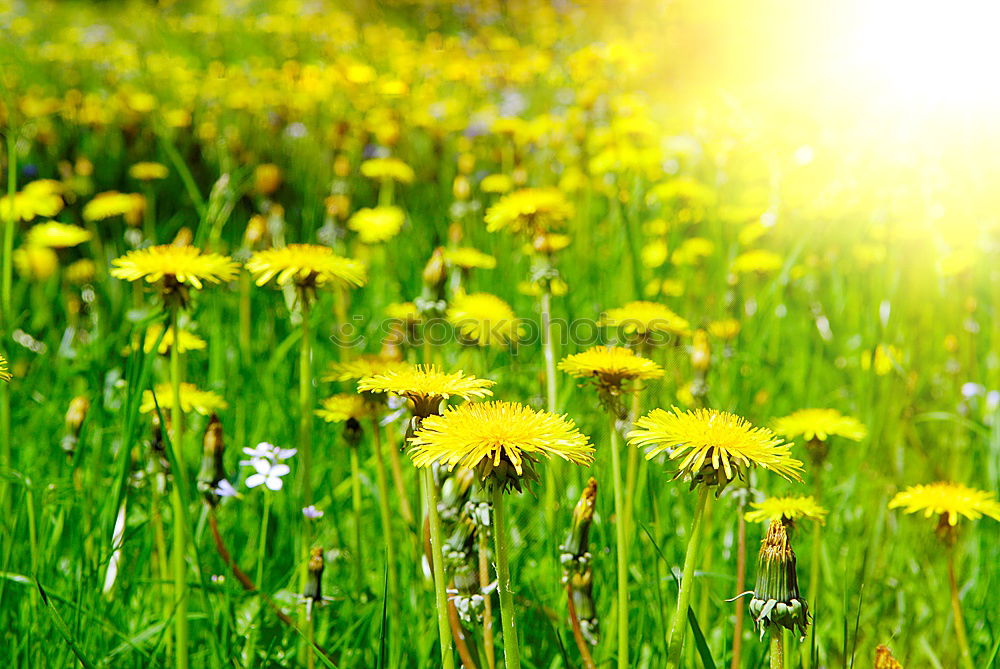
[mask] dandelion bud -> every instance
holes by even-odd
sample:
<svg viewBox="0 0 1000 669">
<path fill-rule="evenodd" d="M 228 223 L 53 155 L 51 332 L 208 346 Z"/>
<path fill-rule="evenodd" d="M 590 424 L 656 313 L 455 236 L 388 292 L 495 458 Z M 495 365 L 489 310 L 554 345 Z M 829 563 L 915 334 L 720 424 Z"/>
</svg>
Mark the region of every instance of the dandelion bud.
<svg viewBox="0 0 1000 669">
<path fill-rule="evenodd" d="M 340 154 L 335 158 L 333 167 L 335 175 L 339 178 L 346 178 L 350 173 L 350 161 L 346 155 Z"/>
<path fill-rule="evenodd" d="M 457 175 L 453 182 L 453 195 L 456 200 L 464 200 L 468 199 L 471 193 L 471 185 L 468 178 L 464 175 Z"/>
<path fill-rule="evenodd" d="M 437 247 L 423 270 L 422 277 L 425 287 L 429 289 L 433 294 L 437 294 L 447 279 L 447 269 L 445 260 L 444 249 L 441 247 Z"/>
<path fill-rule="evenodd" d="M 280 168 L 276 165 L 268 163 L 257 166 L 254 172 L 254 190 L 261 195 L 270 195 L 277 191 L 281 184 L 282 180 L 282 174 Z"/>
<path fill-rule="evenodd" d="M 902 665 L 894 658 L 890 649 L 881 644 L 877 646 L 875 654 L 874 669 L 903 669 Z"/>
<path fill-rule="evenodd" d="M 458 157 L 458 170 L 463 175 L 471 174 L 475 167 L 476 158 L 474 154 L 465 152 L 467 153 L 461 153 Z"/>
<path fill-rule="evenodd" d="M 773 520 L 762 543 L 758 559 L 758 571 L 756 584 L 749 608 L 762 638 L 768 625 L 776 625 L 791 630 L 798 629 L 800 634 L 804 637 L 808 621 L 808 605 L 800 595 L 797 581 L 796 558 L 789 541 L 784 524 L 779 520 Z"/>
<path fill-rule="evenodd" d="M 193 239 L 193 234 L 190 228 L 185 226 L 180 229 L 172 242 L 172 246 L 179 247 L 191 246 Z"/>
<path fill-rule="evenodd" d="M 82 395 L 73 398 L 71 401 L 65 417 L 65 433 L 61 443 L 61 447 L 66 454 L 71 457 L 75 452 L 79 437 L 81 428 L 84 421 L 90 405 L 88 398 Z"/>
<path fill-rule="evenodd" d="M 588 643 L 595 646 L 599 637 L 599 622 L 592 594 L 593 576 L 591 565 L 592 556 L 589 550 L 589 532 L 595 509 L 597 483 L 594 478 L 590 478 L 573 512 L 573 522 L 568 537 L 560 548 L 561 552 L 560 560 L 563 566 L 563 583 L 567 585 L 572 609 L 580 623 L 580 629 Z"/>
<path fill-rule="evenodd" d="M 217 415 L 213 413 L 206 428 L 203 439 L 203 457 L 201 467 L 197 479 L 198 490 L 204 495 L 207 502 L 213 506 L 218 503 L 218 496 L 214 491 L 225 476 L 224 459 L 224 443 L 222 425 Z"/>
<path fill-rule="evenodd" d="M 251 217 L 248 222 L 244 234 L 244 240 L 246 245 L 251 248 L 256 246 L 262 242 L 267 231 L 267 226 L 266 219 L 262 216 L 258 214 Z"/>
<path fill-rule="evenodd" d="M 324 563 L 323 550 L 321 547 L 312 547 L 308 567 L 308 575 L 303 593 L 304 598 L 316 603 L 322 603 L 323 599 L 322 590 L 322 577 L 325 565 Z"/>
<path fill-rule="evenodd" d="M 691 360 L 692 368 L 697 371 L 704 372 L 709 368 L 711 358 L 708 337 L 705 331 L 699 329 L 694 332 L 692 340 L 691 355 Z"/>
</svg>

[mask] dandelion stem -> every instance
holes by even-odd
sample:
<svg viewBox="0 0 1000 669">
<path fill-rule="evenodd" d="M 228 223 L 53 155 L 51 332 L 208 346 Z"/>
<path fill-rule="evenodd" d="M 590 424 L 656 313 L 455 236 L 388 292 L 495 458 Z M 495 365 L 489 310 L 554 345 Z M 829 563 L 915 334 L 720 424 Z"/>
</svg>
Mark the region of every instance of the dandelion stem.
<svg viewBox="0 0 1000 669">
<path fill-rule="evenodd" d="M 555 413 L 557 401 L 556 368 L 552 331 L 551 306 L 551 291 L 547 281 L 543 285 L 540 301 L 540 316 L 541 316 L 546 387 L 546 408 L 551 413 Z M 545 518 L 550 532 L 554 532 L 557 505 L 556 492 L 561 467 L 556 463 L 552 463 L 549 485 L 545 486 L 544 502 Z"/>
<path fill-rule="evenodd" d="M 567 604 L 568 614 L 574 639 L 580 653 L 582 663 L 586 669 L 597 669 L 590 651 L 589 645 L 583 635 L 581 626 L 574 602 L 574 594 L 572 583 L 568 580 L 566 584 Z"/>
<path fill-rule="evenodd" d="M 447 598 L 442 549 L 443 545 L 443 536 L 440 517 L 438 511 L 438 506 L 440 499 L 440 493 L 433 479 L 432 469 L 428 467 L 422 470 L 430 533 L 435 596 L 435 602 L 442 659 L 442 668 L 447 669 L 454 669 L 453 644 L 447 607 Z"/>
<path fill-rule="evenodd" d="M 300 416 L 299 433 L 299 448 L 302 455 L 302 487 L 303 501 L 305 506 L 312 504 L 312 488 L 311 484 L 312 466 L 311 438 L 312 426 L 312 380 L 310 328 L 309 324 L 310 312 L 310 299 L 303 289 L 299 293 L 302 320 L 301 324 L 302 334 L 300 346 L 299 375 L 299 404 Z"/>
<path fill-rule="evenodd" d="M 251 362 L 251 310 L 250 291 L 251 281 L 250 274 L 246 272 L 242 272 L 240 278 L 239 324 L 239 334 L 240 348 L 242 360 L 245 366 L 249 366 Z"/>
<path fill-rule="evenodd" d="M 784 658 L 784 647 L 782 630 L 777 627 L 773 627 L 769 633 L 769 659 L 770 657 L 769 665 L 770 669 L 784 669 L 785 665 Z"/>
<path fill-rule="evenodd" d="M 358 450 L 357 446 L 351 446 L 350 451 L 352 501 L 352 509 L 354 517 L 354 538 L 355 588 L 359 591 L 364 591 L 363 547 L 361 527 L 362 527 L 362 508 L 361 475 Z"/>
<path fill-rule="evenodd" d="M 955 571 L 955 550 L 953 545 L 947 549 L 947 565 L 951 596 L 951 603 L 953 611 L 956 637 L 961 656 L 963 667 L 967 669 L 974 669 L 968 642 Z"/>
<path fill-rule="evenodd" d="M 400 508 L 400 513 L 404 521 L 411 526 L 415 526 L 415 516 L 411 507 L 404 479 L 399 453 L 399 449 L 391 446 L 389 450 L 391 472 L 392 476 L 399 500 Z"/>
<path fill-rule="evenodd" d="M 271 507 L 270 494 L 264 494 L 264 510 L 262 515 L 259 536 L 258 551 L 256 569 L 256 582 L 258 589 L 263 589 L 263 580 L 264 558 L 266 552 L 266 548 L 270 510 Z"/>
<path fill-rule="evenodd" d="M 738 543 L 736 585 L 736 593 L 741 593 L 745 591 L 746 579 L 746 522 L 744 514 L 745 506 L 742 500 L 746 498 L 742 496 L 738 509 Z M 731 669 L 739 669 L 741 662 L 743 631 L 746 604 L 740 599 L 735 602 L 735 619 L 732 652 Z M 805 652 L 803 659 L 809 654 Z"/>
<path fill-rule="evenodd" d="M 692 592 L 694 570 L 699 557 L 702 535 L 702 520 L 710 492 L 709 486 L 701 485 L 693 519 L 691 532 L 686 551 L 676 610 L 671 623 L 668 650 L 667 668 L 676 669 L 680 666 L 680 661 L 686 629 L 687 612 L 689 607 Z"/>
<path fill-rule="evenodd" d="M 188 634 L 186 560 L 186 546 L 187 540 L 186 529 L 183 525 L 183 504 L 180 493 L 179 481 L 184 475 L 184 462 L 182 441 L 183 433 L 183 415 L 180 390 L 180 354 L 177 335 L 179 306 L 175 304 L 170 307 L 170 326 L 175 334 L 175 340 L 170 349 L 170 373 L 172 396 L 172 406 L 170 414 L 170 439 L 177 470 L 173 472 L 174 483 L 171 493 L 173 512 L 173 555 L 174 597 L 176 601 L 175 624 L 175 666 L 179 669 L 188 669 Z"/>
<path fill-rule="evenodd" d="M 388 589 L 394 610 L 399 607 L 399 596 L 398 585 L 395 574 L 395 547 L 392 536 L 392 514 L 389 502 L 389 491 L 388 478 L 384 459 L 380 425 L 377 417 L 372 417 L 371 424 L 374 440 L 374 447 L 376 459 L 376 475 L 379 492 L 379 503 L 381 519 L 383 527 L 383 535 L 387 565 L 387 573 Z"/>
<path fill-rule="evenodd" d="M 484 649 L 488 669 L 495 669 L 496 663 L 495 658 L 494 635 L 494 620 L 492 608 L 492 599 L 488 587 L 490 583 L 488 552 L 488 533 L 486 527 L 480 525 L 477 532 L 479 563 L 479 578 L 484 607 L 482 616 Z"/>
<path fill-rule="evenodd" d="M 614 499 L 616 519 L 617 567 L 618 648 L 617 665 L 622 669 L 629 667 L 628 656 L 628 641 L 629 637 L 628 618 L 628 577 L 627 568 L 628 562 L 627 537 L 624 512 L 623 487 L 621 464 L 621 446 L 616 424 L 615 415 L 611 413 L 609 422 L 614 490 Z"/>
<path fill-rule="evenodd" d="M 513 596 L 509 566 L 507 521 L 502 489 L 499 485 L 493 485 L 491 494 L 494 517 L 495 558 L 498 581 L 498 587 L 503 633 L 505 665 L 507 669 L 520 669 L 519 651 L 514 613 Z"/>
<path fill-rule="evenodd" d="M 821 572 L 822 526 L 820 522 L 813 522 L 813 529 L 809 589 L 807 602 L 814 615 L 821 608 L 818 601 L 819 593 L 819 586 L 822 576 Z M 813 625 L 807 633 L 815 637 L 805 648 L 801 654 L 803 669 L 810 669 L 812 661 L 812 653 L 809 649 L 814 646 L 818 649 L 822 638 L 816 634 L 816 629 Z M 814 465 L 814 497 L 817 503 L 821 503 L 822 495 L 822 460 L 818 460 Z"/>
<path fill-rule="evenodd" d="M 8 215 L 4 221 L 2 279 L 2 297 L 3 323 L 5 330 L 10 330 L 13 322 L 12 301 L 12 263 L 14 234 L 17 218 L 16 208 L 13 204 L 17 186 L 17 163 L 16 138 L 14 130 L 8 126 L 6 135 L 7 145 L 7 197 L 10 204 Z"/>
</svg>

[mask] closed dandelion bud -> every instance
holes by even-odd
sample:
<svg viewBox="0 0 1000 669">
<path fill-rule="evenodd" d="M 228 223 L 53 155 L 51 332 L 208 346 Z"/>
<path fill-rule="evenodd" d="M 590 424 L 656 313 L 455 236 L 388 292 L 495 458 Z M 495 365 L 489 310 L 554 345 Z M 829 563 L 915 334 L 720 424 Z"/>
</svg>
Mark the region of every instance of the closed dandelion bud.
<svg viewBox="0 0 1000 669">
<path fill-rule="evenodd" d="M 463 175 L 471 174 L 475 167 L 476 158 L 474 154 L 470 153 L 461 153 L 458 158 L 458 170 Z"/>
<path fill-rule="evenodd" d="M 471 193 L 471 185 L 467 176 L 459 175 L 455 177 L 453 184 L 453 195 L 456 200 L 464 200 L 468 199 Z"/>
<path fill-rule="evenodd" d="M 770 624 L 792 630 L 797 629 L 803 638 L 808 622 L 808 605 L 800 595 L 797 581 L 796 558 L 789 541 L 784 524 L 779 520 L 773 520 L 762 543 L 758 559 L 757 581 L 749 608 L 761 636 Z"/>
<path fill-rule="evenodd" d="M 251 217 L 248 222 L 244 234 L 244 240 L 247 247 L 254 248 L 260 244 L 263 240 L 267 231 L 267 226 L 266 219 L 262 216 L 258 214 Z"/>
<path fill-rule="evenodd" d="M 216 505 L 219 500 L 218 496 L 213 492 L 221 481 L 225 478 L 224 457 L 224 443 L 222 425 L 217 415 L 213 413 L 206 428 L 203 439 L 203 457 L 200 470 L 197 479 L 198 490 L 204 495 L 206 501 L 212 506 Z"/>
<path fill-rule="evenodd" d="M 903 666 L 894 657 L 890 649 L 885 646 L 880 644 L 876 649 L 875 654 L 874 669 L 903 669 Z"/>
<path fill-rule="evenodd" d="M 65 421 L 65 433 L 61 443 L 61 447 L 68 456 L 72 456 L 75 452 L 79 437 L 81 428 L 84 421 L 90 405 L 88 398 L 84 396 L 77 396 L 72 399 L 66 414 Z"/>
<path fill-rule="evenodd" d="M 182 247 L 191 246 L 193 239 L 193 234 L 190 228 L 186 227 L 182 227 L 176 235 L 171 245 L 177 247 Z"/>
<path fill-rule="evenodd" d="M 423 271 L 422 276 L 425 288 L 429 289 L 433 294 L 437 294 L 447 279 L 447 268 L 445 260 L 444 250 L 441 246 L 434 250 Z"/>
<path fill-rule="evenodd" d="M 316 603 L 322 603 L 323 599 L 322 588 L 322 577 L 325 566 L 324 562 L 323 551 L 322 547 L 314 547 L 311 550 L 308 566 L 308 573 L 306 583 L 303 592 L 303 597 Z"/>
<path fill-rule="evenodd" d="M 710 348 L 707 333 L 703 330 L 697 330 L 693 333 L 691 352 L 691 363 L 694 370 L 702 372 L 706 371 L 710 365 Z"/>
<path fill-rule="evenodd" d="M 589 644 L 594 645 L 599 641 L 599 622 L 592 594 L 593 582 L 593 575 L 591 566 L 592 556 L 589 550 L 589 531 L 592 523 L 596 501 L 597 483 L 594 478 L 590 478 L 574 510 L 572 526 L 566 540 L 560 548 L 561 552 L 560 558 L 563 568 L 563 583 L 567 584 L 572 606 L 580 625 L 581 632 Z"/>
<path fill-rule="evenodd" d="M 280 169 L 277 165 L 271 164 L 263 164 L 256 167 L 254 174 L 254 190 L 261 195 L 271 195 L 280 187 L 282 180 L 282 174 Z"/>
<path fill-rule="evenodd" d="M 334 161 L 334 174 L 340 178 L 346 178 L 350 173 L 350 162 L 346 155 L 341 154 L 336 157 Z"/>
<path fill-rule="evenodd" d="M 350 213 L 351 202 L 349 196 L 342 194 L 335 194 L 328 196 L 325 200 L 326 212 L 328 216 L 341 220 L 346 219 Z"/>
</svg>

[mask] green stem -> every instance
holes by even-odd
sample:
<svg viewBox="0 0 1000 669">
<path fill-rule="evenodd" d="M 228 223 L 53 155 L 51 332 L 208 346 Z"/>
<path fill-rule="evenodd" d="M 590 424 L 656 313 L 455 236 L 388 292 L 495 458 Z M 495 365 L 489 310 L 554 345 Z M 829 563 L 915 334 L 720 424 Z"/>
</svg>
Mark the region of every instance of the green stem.
<svg viewBox="0 0 1000 669">
<path fill-rule="evenodd" d="M 387 472 L 382 449 L 381 430 L 377 416 L 373 417 L 371 421 L 374 440 L 374 447 L 376 459 L 376 475 L 379 492 L 379 503 L 386 557 L 388 589 L 393 608 L 397 610 L 400 602 L 397 582 L 395 575 L 395 547 L 392 537 L 392 514 L 389 499 L 389 489 Z"/>
<path fill-rule="evenodd" d="M 17 168 L 16 139 L 13 129 L 9 128 L 6 135 L 7 143 L 8 165 L 7 178 L 7 195 L 10 206 L 9 213 L 5 222 L 3 240 L 2 285 L 2 300 L 3 324 L 6 331 L 10 330 L 13 322 L 12 299 L 12 260 L 14 233 L 17 220 L 16 208 L 14 206 L 14 201 L 17 188 Z"/>
<path fill-rule="evenodd" d="M 440 493 L 433 479 L 432 469 L 429 467 L 422 470 L 427 511 L 429 520 L 435 597 L 435 605 L 437 618 L 443 669 L 454 669 L 453 642 L 448 615 L 447 597 L 442 548 L 443 544 L 443 535 L 438 508 Z"/>
<path fill-rule="evenodd" d="M 819 591 L 819 586 L 822 576 L 821 571 L 822 555 L 822 525 L 818 522 L 813 522 L 813 530 L 809 588 L 807 602 L 814 616 L 819 610 L 820 606 L 818 601 Z M 812 662 L 812 654 L 811 649 L 814 645 L 819 650 L 821 638 L 816 632 L 815 624 L 806 633 L 816 637 L 805 645 L 801 655 L 803 669 L 810 669 Z M 822 481 L 821 477 L 822 461 L 814 465 L 814 497 L 817 503 L 821 503 Z"/>
<path fill-rule="evenodd" d="M 710 491 L 709 486 L 701 485 L 694 515 L 691 532 L 686 552 L 676 610 L 671 623 L 668 651 L 667 668 L 676 669 L 680 666 L 680 659 L 687 627 L 687 614 L 693 589 L 693 578 L 695 567 L 698 561 L 701 546 L 702 532 L 702 520 Z"/>
<path fill-rule="evenodd" d="M 955 571 L 954 546 L 950 546 L 947 551 L 948 557 L 948 573 L 956 637 L 964 669 L 975 669 L 968 642 Z"/>
<path fill-rule="evenodd" d="M 520 669 L 519 649 L 515 622 L 513 596 L 509 566 L 508 533 L 505 507 L 501 485 L 494 485 L 491 492 L 494 520 L 495 560 L 496 564 L 499 602 L 502 622 L 504 654 L 506 669 Z"/>
<path fill-rule="evenodd" d="M 251 281 L 249 272 L 242 272 L 240 278 L 239 325 L 239 334 L 240 348 L 242 360 L 245 366 L 249 367 L 251 360 L 251 312 L 250 291 Z"/>
<path fill-rule="evenodd" d="M 628 552 L 621 466 L 621 446 L 614 415 L 611 413 L 609 421 L 616 521 L 617 565 L 618 664 L 621 669 L 627 669 L 629 665 L 628 658 L 628 642 L 629 638 L 628 617 Z"/>
<path fill-rule="evenodd" d="M 350 453 L 352 500 L 352 509 L 354 517 L 354 541 L 355 587 L 359 592 L 363 592 L 364 588 L 363 547 L 361 527 L 362 523 L 362 507 L 361 474 L 358 450 L 357 446 L 351 446 Z"/>
<path fill-rule="evenodd" d="M 556 413 L 557 396 L 555 356 L 552 332 L 551 309 L 551 293 L 547 283 L 541 295 L 540 303 L 546 387 L 546 408 L 551 413 Z M 555 532 L 557 503 L 556 496 L 556 489 L 561 473 L 558 463 L 553 462 L 549 474 L 549 484 L 545 486 L 544 503 L 545 519 L 550 532 Z"/>
<path fill-rule="evenodd" d="M 784 647 L 782 630 L 776 626 L 771 629 L 769 633 L 770 646 L 769 653 L 770 662 L 769 665 L 770 669 L 784 669 L 785 665 L 784 658 Z"/>
<path fill-rule="evenodd" d="M 171 493 L 173 512 L 173 551 L 172 560 L 176 606 L 174 629 L 175 635 L 175 666 L 179 669 L 187 669 L 189 663 L 188 652 L 188 614 L 186 568 L 187 534 L 183 522 L 184 515 L 179 482 L 184 475 L 184 463 L 182 439 L 183 435 L 183 415 L 180 388 L 180 353 L 176 340 L 170 349 L 170 374 L 172 394 L 172 402 L 170 416 L 171 445 L 174 453 L 177 470 L 173 472 L 174 482 Z M 175 334 L 179 332 L 178 316 L 179 306 L 173 305 L 170 309 L 170 326 Z"/>
<path fill-rule="evenodd" d="M 299 290 L 299 297 L 301 308 L 301 325 L 302 335 L 300 345 L 299 376 L 299 409 L 300 413 L 299 436 L 299 450 L 301 454 L 302 472 L 302 483 L 303 505 L 308 506 L 312 504 L 312 487 L 311 483 L 312 469 L 311 435 L 312 431 L 312 389 L 311 338 L 309 319 L 311 310 L 310 298 L 304 290 Z"/>
<path fill-rule="evenodd" d="M 259 590 L 263 591 L 263 581 L 264 559 L 266 548 L 268 529 L 271 501 L 271 496 L 269 492 L 265 490 L 264 499 L 264 510 L 261 521 L 259 536 L 258 552 L 256 570 L 256 578 L 255 582 Z"/>
</svg>

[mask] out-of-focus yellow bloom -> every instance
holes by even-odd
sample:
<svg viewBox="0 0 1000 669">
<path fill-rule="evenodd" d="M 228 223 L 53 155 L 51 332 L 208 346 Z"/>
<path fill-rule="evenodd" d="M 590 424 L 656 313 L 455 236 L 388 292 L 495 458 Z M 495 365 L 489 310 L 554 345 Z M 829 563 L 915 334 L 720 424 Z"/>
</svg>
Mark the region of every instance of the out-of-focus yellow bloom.
<svg viewBox="0 0 1000 669">
<path fill-rule="evenodd" d="M 402 371 L 412 368 L 408 363 L 393 360 L 377 355 L 364 355 L 344 361 L 331 362 L 320 380 L 331 382 L 356 381 L 360 379 L 390 372 Z"/>
<path fill-rule="evenodd" d="M 517 286 L 518 292 L 524 295 L 536 297 L 541 296 L 544 290 L 542 283 L 539 281 L 520 281 Z M 557 277 L 549 280 L 549 290 L 553 296 L 561 296 L 568 293 L 568 284 L 562 279 Z"/>
<path fill-rule="evenodd" d="M 503 229 L 507 229 L 516 234 L 525 234 L 534 237 L 562 227 L 573 214 L 573 207 L 566 199 L 562 192 L 554 188 L 528 188 L 512 192 L 502 198 L 487 211 L 485 218 L 488 230 L 494 232 Z"/>
<path fill-rule="evenodd" d="M 8 382 L 12 379 L 12 375 L 9 372 L 8 364 L 4 355 L 0 355 L 0 381 Z"/>
<path fill-rule="evenodd" d="M 866 371 L 870 369 L 874 366 L 874 370 L 877 375 L 882 376 L 889 374 L 896 366 L 901 364 L 902 360 L 902 355 L 900 350 L 893 345 L 878 344 L 874 352 L 874 356 L 868 351 L 863 352 L 861 356 L 861 368 Z"/>
<path fill-rule="evenodd" d="M 367 244 L 376 244 L 389 240 L 397 235 L 405 220 L 405 214 L 401 208 L 393 206 L 380 206 L 375 208 L 363 208 L 354 213 L 348 221 L 348 227 L 358 233 L 361 242 Z"/>
<path fill-rule="evenodd" d="M 956 276 L 964 272 L 973 267 L 979 256 L 975 249 L 969 248 L 959 248 L 951 251 L 939 257 L 937 261 L 937 269 L 939 274 L 944 277 Z"/>
<path fill-rule="evenodd" d="M 812 496 L 788 496 L 786 497 L 770 497 L 761 502 L 751 502 L 750 505 L 754 510 L 745 513 L 745 519 L 750 522 L 770 523 L 771 520 L 795 521 L 803 518 L 824 524 L 827 510 L 820 506 Z"/>
<path fill-rule="evenodd" d="M 653 361 L 636 355 L 633 350 L 621 347 L 613 347 L 595 346 L 581 353 L 570 355 L 560 361 L 558 368 L 576 378 L 594 377 L 601 388 L 618 388 L 625 380 L 643 380 L 661 378 L 664 373 L 663 369 Z"/>
<path fill-rule="evenodd" d="M 202 390 L 189 383 L 182 383 L 180 387 L 180 394 L 181 410 L 186 413 L 194 411 L 202 415 L 208 415 L 227 408 L 228 404 L 222 397 L 214 392 Z M 157 402 L 161 410 L 166 411 L 173 407 L 173 393 L 171 385 L 165 383 L 155 386 L 155 403 L 153 393 L 149 390 L 144 391 L 140 408 L 141 413 L 149 413 L 155 411 Z"/>
<path fill-rule="evenodd" d="M 448 264 L 465 269 L 492 269 L 496 267 L 496 258 L 477 249 L 469 247 L 459 247 L 461 248 L 446 249 L 444 253 L 445 260 Z"/>
<path fill-rule="evenodd" d="M 807 441 L 816 440 L 825 441 L 831 436 L 838 436 L 855 441 L 859 441 L 867 436 L 867 431 L 864 425 L 855 418 L 843 415 L 835 409 L 803 409 L 774 421 L 774 431 L 791 440 L 800 436 Z"/>
<path fill-rule="evenodd" d="M 52 248 L 66 248 L 76 246 L 89 240 L 92 236 L 90 231 L 78 226 L 61 223 L 54 221 L 49 221 L 44 223 L 36 224 L 29 229 L 27 236 L 27 244 L 34 246 L 42 246 Z"/>
<path fill-rule="evenodd" d="M 710 334 L 718 339 L 727 340 L 734 339 L 739 333 L 741 329 L 741 322 L 735 319 L 723 319 L 710 322 L 707 327 Z"/>
<path fill-rule="evenodd" d="M 262 286 L 274 278 L 279 287 L 293 283 L 301 287 L 314 287 L 334 283 L 357 287 L 364 285 L 367 280 L 367 274 L 363 264 L 356 260 L 337 256 L 330 247 L 308 244 L 293 244 L 279 249 L 271 249 L 255 252 L 246 264 L 246 269 L 254 275 L 257 285 Z"/>
<path fill-rule="evenodd" d="M 682 336 L 688 336 L 690 332 L 690 326 L 689 322 L 662 304 L 646 301 L 632 301 L 621 307 L 608 310 L 601 320 L 601 326 L 618 328 L 627 334 L 640 334 L 661 333 Z"/>
<path fill-rule="evenodd" d="M 257 166 L 254 171 L 254 188 L 255 192 L 261 195 L 271 195 L 280 188 L 283 178 L 281 169 L 276 164 L 266 163 Z"/>
<path fill-rule="evenodd" d="M 412 302 L 402 302 L 400 303 L 393 303 L 388 305 L 385 310 L 386 318 L 407 322 L 419 322 L 421 315 L 417 306 Z"/>
<path fill-rule="evenodd" d="M 876 647 L 874 669 L 903 669 L 903 667 L 896 659 L 889 648 L 881 644 Z"/>
<path fill-rule="evenodd" d="M 641 259 L 644 265 L 651 268 L 661 267 L 669 257 L 669 249 L 667 243 L 662 240 L 654 240 L 645 245 L 641 251 Z"/>
<path fill-rule="evenodd" d="M 40 216 L 53 217 L 62 210 L 64 203 L 61 195 L 63 186 L 59 181 L 43 179 L 28 183 L 20 192 L 14 194 L 13 200 L 8 196 L 0 197 L 0 221 L 6 221 L 13 217 L 22 221 L 29 221 Z"/>
<path fill-rule="evenodd" d="M 673 297 L 679 297 L 683 295 L 685 290 L 684 283 L 678 279 L 664 279 L 660 287 L 660 291 L 664 296 Z"/>
<path fill-rule="evenodd" d="M 202 350 L 206 348 L 207 342 L 189 331 L 181 330 L 179 340 L 178 352 L 183 353 L 193 350 Z M 148 328 L 145 338 L 143 348 L 146 353 L 152 352 L 163 330 L 163 326 L 158 324 Z M 170 326 L 161 339 L 157 352 L 162 355 L 167 355 L 174 343 L 174 329 Z"/>
<path fill-rule="evenodd" d="M 55 252 L 50 247 L 29 245 L 13 250 L 13 262 L 18 274 L 27 279 L 39 281 L 43 281 L 54 275 L 58 268 L 58 258 Z"/>
<path fill-rule="evenodd" d="M 361 165 L 361 173 L 368 178 L 380 180 L 385 179 L 391 179 L 400 183 L 409 184 L 413 182 L 415 177 L 414 170 L 404 162 L 396 158 L 378 158 L 365 161 Z"/>
<path fill-rule="evenodd" d="M 486 193 L 503 194 L 509 192 L 513 187 L 513 183 L 510 177 L 504 174 L 492 174 L 483 178 L 480 184 L 480 189 Z"/>
<path fill-rule="evenodd" d="M 984 515 L 1000 521 L 1000 505 L 993 494 L 971 488 L 961 484 L 948 482 L 937 482 L 932 484 L 912 486 L 894 496 L 889 503 L 889 509 L 903 508 L 906 513 L 923 512 L 924 517 L 940 516 L 946 519 L 949 526 L 956 526 L 960 515 L 974 521 Z"/>
<path fill-rule="evenodd" d="M 731 265 L 731 270 L 735 273 L 739 274 L 748 273 L 767 273 L 775 271 L 781 268 L 782 264 L 782 259 L 778 254 L 764 249 L 757 249 L 742 253 L 734 259 Z"/>
<path fill-rule="evenodd" d="M 466 294 L 462 293 L 455 296 L 449 305 L 445 317 L 456 329 L 463 340 L 483 347 L 509 345 L 516 342 L 523 333 L 523 329 L 514 313 L 508 304 L 500 298 L 488 293 L 480 293 Z"/>
<path fill-rule="evenodd" d="M 199 249 L 189 246 L 161 245 L 133 251 L 112 261 L 114 268 L 110 271 L 113 277 L 129 281 L 144 280 L 148 283 L 163 282 L 165 288 L 172 289 L 174 284 L 188 284 L 198 289 L 202 288 L 203 282 L 218 283 L 231 280 L 237 276 L 238 264 L 226 256 L 214 253 L 203 253 Z"/>
<path fill-rule="evenodd" d="M 165 179 L 169 173 L 166 166 L 156 162 L 140 162 L 132 165 L 129 169 L 129 176 L 140 181 L 152 181 Z"/>
<path fill-rule="evenodd" d="M 714 243 L 707 239 L 698 237 L 695 237 L 684 240 L 681 244 L 671 255 L 671 260 L 674 265 L 682 266 L 687 265 L 697 265 L 703 259 L 713 254 L 715 249 Z"/>
<path fill-rule="evenodd" d="M 706 185 L 691 177 L 683 176 L 654 186 L 647 194 L 647 203 L 674 203 L 679 202 L 686 205 L 712 205 L 716 199 L 715 192 Z"/>
<path fill-rule="evenodd" d="M 83 207 L 83 218 L 88 221 L 94 221 L 103 220 L 117 216 L 122 216 L 128 224 L 135 225 L 140 222 L 146 205 L 146 201 L 144 195 L 133 193 L 121 193 L 114 190 L 98 194 Z"/>
<path fill-rule="evenodd" d="M 704 372 L 708 369 L 711 363 L 711 351 L 706 331 L 698 328 L 693 334 L 690 350 L 692 368 L 697 371 Z"/>
<path fill-rule="evenodd" d="M 336 423 L 345 422 L 351 419 L 360 420 L 373 416 L 373 407 L 366 402 L 360 395 L 352 393 L 342 393 L 321 400 L 321 409 L 315 410 L 315 415 L 330 423 Z"/>
<path fill-rule="evenodd" d="M 83 258 L 73 262 L 67 266 L 64 273 L 67 281 L 74 284 L 82 284 L 87 283 L 93 280 L 96 274 L 96 264 L 90 258 Z"/>
</svg>

